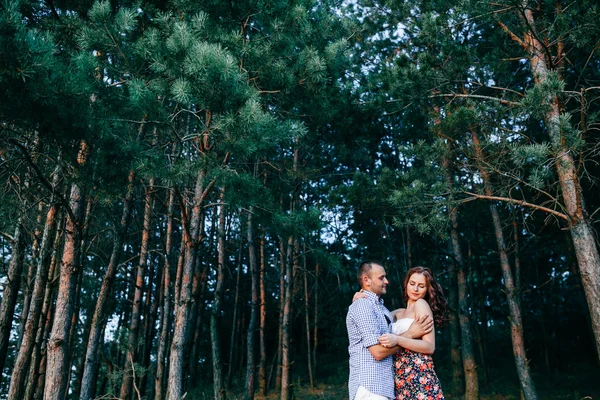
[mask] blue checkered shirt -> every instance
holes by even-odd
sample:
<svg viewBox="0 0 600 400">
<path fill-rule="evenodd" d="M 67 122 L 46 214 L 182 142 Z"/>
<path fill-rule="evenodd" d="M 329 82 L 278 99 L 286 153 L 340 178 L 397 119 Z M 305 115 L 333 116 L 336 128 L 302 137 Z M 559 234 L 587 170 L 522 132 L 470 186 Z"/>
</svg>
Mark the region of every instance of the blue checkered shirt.
<svg viewBox="0 0 600 400">
<path fill-rule="evenodd" d="M 348 310 L 346 322 L 349 340 L 349 364 L 350 374 L 348 383 L 350 400 L 354 399 L 360 385 L 372 393 L 394 399 L 394 390 L 393 361 L 391 355 L 380 361 L 376 361 L 367 348 L 380 343 L 376 339 L 381 335 L 390 332 L 392 317 L 388 309 L 383 305 L 383 300 L 373 293 L 368 291 L 362 291 L 369 297 L 359 299 L 352 303 Z"/>
</svg>

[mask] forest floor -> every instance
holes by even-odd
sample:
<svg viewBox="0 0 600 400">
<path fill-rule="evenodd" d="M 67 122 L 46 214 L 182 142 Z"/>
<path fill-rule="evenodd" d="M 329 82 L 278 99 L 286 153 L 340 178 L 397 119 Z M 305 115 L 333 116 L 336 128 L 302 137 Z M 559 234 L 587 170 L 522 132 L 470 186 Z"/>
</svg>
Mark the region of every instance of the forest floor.
<svg viewBox="0 0 600 400">
<path fill-rule="evenodd" d="M 600 368 L 596 365 L 585 364 L 580 366 L 566 365 L 564 370 L 560 371 L 556 369 L 549 373 L 534 372 L 533 376 L 539 400 L 600 400 Z M 337 370 L 332 363 L 329 370 L 331 374 L 320 376 L 320 381 L 311 389 L 304 379 L 297 378 L 293 383 L 292 400 L 348 400 L 347 383 L 347 372 L 344 364 Z M 480 400 L 521 400 L 518 379 L 513 368 L 507 367 L 489 368 L 487 385 L 480 379 Z M 213 400 L 212 386 L 204 386 L 189 393 L 185 400 Z M 243 385 L 239 381 L 234 385 L 237 389 L 227 393 L 227 400 L 244 400 Z M 279 393 L 273 390 L 266 397 L 256 394 L 254 400 L 280 400 Z M 451 393 L 447 387 L 444 391 L 446 400 L 463 400 L 463 396 Z M 449 381 L 449 372 L 441 368 L 438 374 L 443 385 Z"/>
<path fill-rule="evenodd" d="M 538 392 L 538 398 L 541 400 L 600 400 L 600 385 L 597 380 L 584 387 L 577 388 L 569 387 L 565 387 L 559 384 L 560 387 L 549 387 L 545 385 L 537 388 Z M 293 398 L 297 400 L 347 400 L 348 393 L 346 385 L 338 385 L 318 384 L 312 389 L 307 386 L 301 386 L 295 390 Z M 514 388 L 508 387 L 499 387 L 491 388 L 481 390 L 480 400 L 520 400 L 518 393 L 514 393 Z M 278 393 L 272 393 L 265 397 L 257 395 L 253 398 L 256 400 L 279 400 Z M 239 400 L 243 399 L 243 393 L 230 393 L 227 400 Z M 444 397 L 448 400 L 456 400 L 463 399 L 463 396 L 446 393 Z M 198 400 L 204 400 L 204 397 L 198 397 Z M 206 397 L 207 400 L 213 397 Z"/>
</svg>

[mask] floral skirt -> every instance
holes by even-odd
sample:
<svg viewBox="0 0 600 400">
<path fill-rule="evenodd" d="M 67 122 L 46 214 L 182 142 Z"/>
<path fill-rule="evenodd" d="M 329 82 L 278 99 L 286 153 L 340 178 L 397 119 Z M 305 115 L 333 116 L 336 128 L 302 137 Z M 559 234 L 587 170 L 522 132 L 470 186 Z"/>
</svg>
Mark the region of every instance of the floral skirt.
<svg viewBox="0 0 600 400">
<path fill-rule="evenodd" d="M 444 397 L 439 380 L 434 370 L 434 366 L 432 356 L 404 349 L 397 352 L 394 357 L 394 376 L 396 400 L 437 400 L 444 399 Z"/>
</svg>

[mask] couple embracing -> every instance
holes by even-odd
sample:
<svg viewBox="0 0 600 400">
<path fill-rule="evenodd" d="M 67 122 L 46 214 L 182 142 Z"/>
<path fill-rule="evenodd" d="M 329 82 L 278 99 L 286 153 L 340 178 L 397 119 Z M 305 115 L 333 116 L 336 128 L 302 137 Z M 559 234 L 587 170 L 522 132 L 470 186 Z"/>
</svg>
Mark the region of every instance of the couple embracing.
<svg viewBox="0 0 600 400">
<path fill-rule="evenodd" d="M 435 349 L 435 335 L 434 324 L 439 325 L 446 321 L 447 304 L 441 288 L 428 268 L 416 267 L 409 270 L 403 284 L 405 307 L 391 312 L 384 306 L 381 296 L 386 293 L 388 281 L 385 270 L 379 263 L 367 261 L 360 264 L 357 277 L 362 290 L 354 296 L 346 318 L 349 341 L 350 368 L 349 391 L 349 400 L 435 400 L 444 399 L 440 383 L 435 373 L 431 356 Z"/>
</svg>

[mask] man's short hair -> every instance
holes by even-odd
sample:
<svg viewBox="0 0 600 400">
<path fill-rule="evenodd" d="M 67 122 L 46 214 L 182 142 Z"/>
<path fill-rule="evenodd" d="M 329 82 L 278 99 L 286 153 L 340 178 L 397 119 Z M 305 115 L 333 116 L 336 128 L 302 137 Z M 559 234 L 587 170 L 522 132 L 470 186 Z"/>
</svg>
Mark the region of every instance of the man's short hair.
<svg viewBox="0 0 600 400">
<path fill-rule="evenodd" d="M 360 286 L 362 287 L 362 277 L 370 272 L 370 271 L 375 265 L 382 266 L 379 262 L 371 260 L 367 260 L 369 261 L 362 261 L 360 265 L 357 272 L 357 279 Z"/>
</svg>

